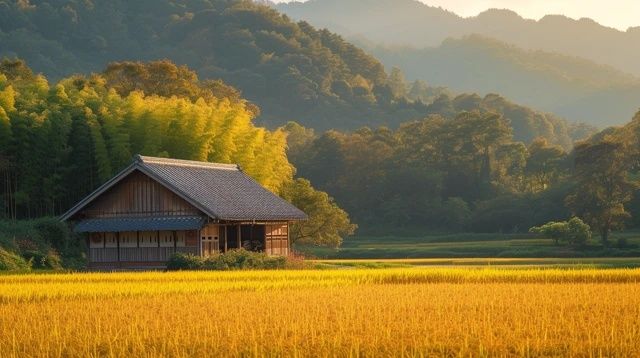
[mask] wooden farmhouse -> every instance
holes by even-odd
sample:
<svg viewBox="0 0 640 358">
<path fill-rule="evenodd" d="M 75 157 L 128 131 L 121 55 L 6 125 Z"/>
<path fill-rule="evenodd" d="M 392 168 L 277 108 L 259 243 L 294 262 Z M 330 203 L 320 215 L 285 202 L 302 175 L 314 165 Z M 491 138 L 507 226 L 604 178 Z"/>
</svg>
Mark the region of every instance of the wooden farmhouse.
<svg viewBox="0 0 640 358">
<path fill-rule="evenodd" d="M 294 221 L 307 219 L 305 213 L 264 188 L 246 174 L 236 165 L 136 156 L 132 164 L 78 203 L 60 218 L 74 223 L 74 231 L 88 234 L 88 262 L 94 268 L 135 267 L 163 267 L 174 253 L 187 253 L 206 256 L 238 248 L 265 252 L 271 255 L 288 255 L 290 249 L 289 226 Z"/>
</svg>

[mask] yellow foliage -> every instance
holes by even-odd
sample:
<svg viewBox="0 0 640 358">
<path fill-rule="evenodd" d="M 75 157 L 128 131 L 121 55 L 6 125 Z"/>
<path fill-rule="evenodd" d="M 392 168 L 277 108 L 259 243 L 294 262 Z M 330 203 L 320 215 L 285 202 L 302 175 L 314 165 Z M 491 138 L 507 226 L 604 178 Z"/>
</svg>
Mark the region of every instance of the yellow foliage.
<svg viewBox="0 0 640 358">
<path fill-rule="evenodd" d="M 185 272 L 173 273 L 100 273 L 0 276 L 0 356 L 315 356 L 639 356 L 640 330 L 640 270 L 609 270 L 400 268 L 396 269 L 309 271 Z"/>
<path fill-rule="evenodd" d="M 8 112 L 15 111 L 15 97 L 16 93 L 12 86 L 10 85 L 3 88 L 5 89 L 0 90 L 0 109 L 4 109 L 4 112 Z"/>
</svg>

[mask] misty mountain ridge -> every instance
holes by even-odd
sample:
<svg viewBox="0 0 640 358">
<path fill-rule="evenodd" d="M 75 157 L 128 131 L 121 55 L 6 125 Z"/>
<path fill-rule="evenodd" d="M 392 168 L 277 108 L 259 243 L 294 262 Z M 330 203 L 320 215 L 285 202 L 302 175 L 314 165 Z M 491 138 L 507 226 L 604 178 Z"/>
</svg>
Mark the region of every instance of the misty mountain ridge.
<svg viewBox="0 0 640 358">
<path fill-rule="evenodd" d="M 590 19 L 573 20 L 561 15 L 548 15 L 538 20 L 526 20 L 512 10 L 489 9 L 474 17 L 463 18 L 451 12 L 410 0 L 348 0 L 340 2 L 333 0 L 312 0 L 305 3 L 280 4 L 276 7 L 295 18 L 301 18 L 317 26 L 325 26 L 346 36 L 382 61 L 387 68 L 396 67 L 401 69 L 409 79 L 421 79 L 435 86 L 446 86 L 457 92 L 499 93 L 517 102 L 566 117 L 574 121 L 583 121 L 600 127 L 625 123 L 640 106 L 640 79 L 617 61 L 598 61 L 572 49 L 577 42 L 595 40 L 581 50 L 605 47 L 598 55 L 615 53 L 620 45 L 614 41 L 604 40 L 597 43 L 597 38 L 628 36 L 640 36 L 639 28 L 632 28 L 625 32 L 603 26 Z M 573 39 L 560 50 L 534 44 L 552 42 L 559 38 Z M 626 62 L 633 57 L 635 47 L 622 49 L 621 61 Z"/>
<path fill-rule="evenodd" d="M 409 80 L 423 79 L 433 86 L 447 86 L 457 92 L 500 93 L 517 102 L 575 120 L 580 120 L 598 126 L 624 124 L 637 110 L 640 105 L 640 79 L 609 66 L 599 64 L 580 58 L 541 51 L 525 50 L 503 42 L 477 35 L 471 35 L 458 39 L 447 39 L 438 47 L 419 49 L 407 47 L 390 47 L 378 46 L 367 49 L 387 66 L 401 68 Z M 366 48 L 370 43 L 361 45 Z"/>
<path fill-rule="evenodd" d="M 276 8 L 295 19 L 308 21 L 316 26 L 328 28 L 350 38 L 354 36 L 367 38 L 373 42 L 383 45 L 405 45 L 420 48 L 438 46 L 447 38 L 452 37 L 456 38 L 471 34 L 478 34 L 504 41 L 526 49 L 550 51 L 585 58 L 596 62 L 610 65 L 629 73 L 640 76 L 640 27 L 631 27 L 625 31 L 604 26 L 589 18 L 575 20 L 563 15 L 547 15 L 538 20 L 526 19 L 512 10 L 498 9 L 489 9 L 475 16 L 464 18 L 452 12 L 414 0 L 311 0 L 303 3 L 297 2 L 276 4 Z"/>
</svg>

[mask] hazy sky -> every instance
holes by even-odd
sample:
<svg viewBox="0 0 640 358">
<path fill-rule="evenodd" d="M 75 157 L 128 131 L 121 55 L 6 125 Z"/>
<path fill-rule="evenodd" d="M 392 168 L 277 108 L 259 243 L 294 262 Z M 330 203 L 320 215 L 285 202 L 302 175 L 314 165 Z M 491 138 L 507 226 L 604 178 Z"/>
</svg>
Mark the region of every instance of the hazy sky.
<svg viewBox="0 0 640 358">
<path fill-rule="evenodd" d="M 640 0 L 419 0 L 429 5 L 441 7 L 454 12 L 464 17 L 473 16 L 489 8 L 507 8 L 515 11 L 525 18 L 538 19 L 547 14 L 560 14 L 577 19 L 584 17 L 589 17 L 603 25 L 625 30 L 631 26 L 640 26 Z M 275 0 L 275 2 L 288 2 L 288 0 Z"/>
</svg>

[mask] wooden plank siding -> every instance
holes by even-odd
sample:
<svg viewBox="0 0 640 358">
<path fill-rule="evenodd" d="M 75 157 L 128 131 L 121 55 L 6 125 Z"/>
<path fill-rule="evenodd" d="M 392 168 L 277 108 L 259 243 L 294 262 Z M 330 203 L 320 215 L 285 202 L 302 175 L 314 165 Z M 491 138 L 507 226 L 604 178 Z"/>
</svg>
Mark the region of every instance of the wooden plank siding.
<svg viewBox="0 0 640 358">
<path fill-rule="evenodd" d="M 265 228 L 265 252 L 270 255 L 277 255 L 288 256 L 290 251 L 289 248 L 289 232 L 287 223 L 275 223 L 273 224 L 267 224 Z"/>
<path fill-rule="evenodd" d="M 186 201 L 157 182 L 140 172 L 135 171 L 87 206 L 82 212 L 85 217 L 90 218 L 145 216 L 153 215 L 174 216 L 185 216 L 200 215 L 200 211 Z"/>
</svg>

